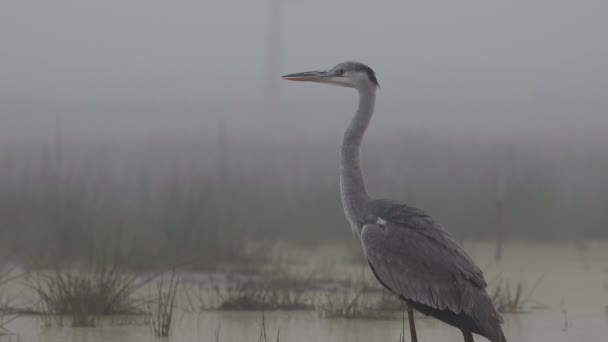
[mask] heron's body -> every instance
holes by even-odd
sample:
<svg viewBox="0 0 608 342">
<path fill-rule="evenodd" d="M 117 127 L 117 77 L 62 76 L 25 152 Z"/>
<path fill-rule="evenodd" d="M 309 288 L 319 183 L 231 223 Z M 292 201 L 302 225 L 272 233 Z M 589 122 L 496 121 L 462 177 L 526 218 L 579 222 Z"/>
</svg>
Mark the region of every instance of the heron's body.
<svg viewBox="0 0 608 342">
<path fill-rule="evenodd" d="M 340 189 L 345 215 L 354 233 L 361 241 L 364 253 L 375 276 L 383 286 L 421 313 L 432 316 L 463 331 L 466 341 L 472 340 L 471 333 L 482 335 L 494 342 L 506 342 L 500 326 L 501 318 L 495 309 L 485 289 L 486 284 L 481 271 L 452 237 L 424 211 L 392 200 L 374 200 L 369 197 L 364 183 L 359 154 L 361 142 L 373 114 L 378 83 L 372 69 L 355 61 L 340 64 L 328 71 L 311 72 L 288 75 L 283 77 L 292 80 L 320 82 L 356 88 L 359 94 L 359 103 L 357 111 L 346 131 L 342 142 L 340 172 Z"/>
<path fill-rule="evenodd" d="M 368 218 L 361 232 L 361 239 L 364 251 L 373 273 L 383 286 L 423 314 L 432 316 L 459 329 L 484 336 L 492 341 L 503 342 L 500 327 L 500 318 L 485 290 L 486 285 L 482 273 L 449 234 L 422 210 L 392 200 L 376 200 L 370 202 Z M 449 254 L 449 258 L 444 257 Z"/>
</svg>

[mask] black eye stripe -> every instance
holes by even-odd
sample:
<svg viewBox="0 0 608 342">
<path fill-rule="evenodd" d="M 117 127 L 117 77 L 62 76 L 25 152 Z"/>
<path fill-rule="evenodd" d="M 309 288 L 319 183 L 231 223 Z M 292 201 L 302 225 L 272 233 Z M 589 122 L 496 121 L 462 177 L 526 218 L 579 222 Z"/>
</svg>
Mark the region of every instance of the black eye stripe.
<svg viewBox="0 0 608 342">
<path fill-rule="evenodd" d="M 347 68 L 349 72 L 361 72 L 365 73 L 370 81 L 377 86 L 379 86 L 377 79 L 373 70 L 368 66 L 361 63 L 355 62 L 344 62 L 339 65 L 335 66 L 335 71 L 334 76 L 339 77 L 344 77 L 345 72 L 345 68 Z"/>
</svg>

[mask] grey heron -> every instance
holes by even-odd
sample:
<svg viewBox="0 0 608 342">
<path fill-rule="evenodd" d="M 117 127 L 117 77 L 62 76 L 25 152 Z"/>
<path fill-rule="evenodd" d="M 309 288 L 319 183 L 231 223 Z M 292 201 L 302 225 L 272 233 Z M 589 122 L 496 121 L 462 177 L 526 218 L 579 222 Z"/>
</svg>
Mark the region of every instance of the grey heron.
<svg viewBox="0 0 608 342">
<path fill-rule="evenodd" d="M 340 172 L 340 192 L 345 215 L 355 236 L 360 240 L 364 254 L 374 275 L 383 286 L 408 304 L 408 311 L 412 341 L 417 339 L 413 319 L 413 309 L 460 329 L 466 342 L 473 341 L 473 333 L 483 336 L 494 342 L 506 342 L 501 326 L 502 318 L 495 308 L 486 290 L 487 285 L 482 272 L 452 236 L 425 211 L 394 200 L 370 198 L 366 189 L 360 163 L 360 146 L 365 132 L 373 115 L 378 84 L 374 71 L 367 65 L 356 62 L 343 62 L 328 70 L 296 73 L 283 76 L 285 80 L 314 82 L 353 88 L 359 93 L 358 108 L 343 137 L 341 149 Z"/>
</svg>

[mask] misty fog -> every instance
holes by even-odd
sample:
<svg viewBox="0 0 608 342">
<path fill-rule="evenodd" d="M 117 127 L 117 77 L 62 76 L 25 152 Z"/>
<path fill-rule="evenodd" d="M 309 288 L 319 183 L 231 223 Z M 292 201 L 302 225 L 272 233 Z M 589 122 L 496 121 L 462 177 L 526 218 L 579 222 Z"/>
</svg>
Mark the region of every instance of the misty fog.
<svg viewBox="0 0 608 342">
<path fill-rule="evenodd" d="M 0 253 L 31 268 L 83 259 L 115 249 L 127 253 L 133 269 L 154 269 L 156 265 L 184 262 L 198 271 L 227 263 L 248 264 L 269 257 L 259 251 L 283 243 L 312 251 L 328 243 L 358 249 L 344 217 L 339 194 L 339 146 L 345 128 L 356 108 L 357 94 L 352 89 L 282 81 L 281 74 L 330 68 L 341 61 L 356 60 L 373 67 L 380 83 L 375 114 L 362 146 L 362 162 L 371 196 L 397 199 L 428 211 L 463 243 L 561 243 L 608 239 L 608 20 L 608 2 L 596 0 L 464 1 L 333 0 L 329 1 L 167 1 L 151 0 L 95 1 L 5 1 L 0 2 Z M 279 3 L 275 18 L 269 8 Z"/>
</svg>

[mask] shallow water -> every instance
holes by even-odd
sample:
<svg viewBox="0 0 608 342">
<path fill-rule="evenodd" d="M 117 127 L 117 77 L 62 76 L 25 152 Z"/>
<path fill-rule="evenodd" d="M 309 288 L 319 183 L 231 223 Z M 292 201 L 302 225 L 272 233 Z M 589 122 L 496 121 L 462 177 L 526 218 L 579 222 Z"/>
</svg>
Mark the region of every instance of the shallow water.
<svg viewBox="0 0 608 342">
<path fill-rule="evenodd" d="M 467 244 L 466 248 L 484 269 L 488 280 L 499 274 L 513 281 L 522 279 L 528 288 L 542 275 L 544 279 L 532 297 L 533 302 L 542 304 L 548 308 L 521 314 L 505 314 L 504 331 L 509 341 L 608 341 L 608 314 L 605 309 L 608 304 L 608 293 L 604 288 L 604 282 L 608 280 L 608 243 L 591 243 L 589 251 L 578 251 L 570 244 L 515 244 L 506 246 L 504 260 L 498 263 L 491 262 L 492 246 L 485 244 Z M 400 319 L 370 320 L 320 319 L 315 312 L 266 312 L 265 317 L 268 340 L 276 341 L 276 334 L 280 329 L 280 340 L 289 342 L 318 341 L 338 342 L 379 341 L 398 341 L 402 325 Z M 260 332 L 261 314 L 256 312 L 226 312 L 209 311 L 197 313 L 177 313 L 172 337 L 164 340 L 173 342 L 198 341 L 215 341 L 215 330 L 220 326 L 220 341 L 257 341 Z M 149 328 L 142 323 L 140 319 L 125 325 L 105 321 L 94 328 L 43 328 L 37 319 L 32 317 L 21 317 L 8 326 L 22 341 L 46 341 L 53 342 L 76 341 L 149 341 L 154 339 Z M 416 320 L 420 341 L 462 341 L 460 331 L 429 318 Z M 307 260 L 314 266 L 333 256 L 332 252 L 321 249 Z M 16 337 L 4 336 L 0 341 L 17 341 Z M 486 340 L 477 336 L 478 341 Z"/>
</svg>

